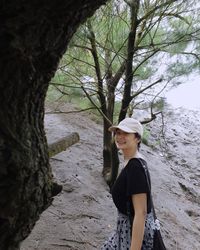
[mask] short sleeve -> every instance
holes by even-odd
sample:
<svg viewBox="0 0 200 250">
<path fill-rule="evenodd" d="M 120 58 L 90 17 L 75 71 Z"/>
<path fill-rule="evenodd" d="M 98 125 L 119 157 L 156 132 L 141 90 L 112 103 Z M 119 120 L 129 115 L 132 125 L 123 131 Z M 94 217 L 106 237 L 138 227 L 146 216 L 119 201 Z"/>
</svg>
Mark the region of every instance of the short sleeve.
<svg viewBox="0 0 200 250">
<path fill-rule="evenodd" d="M 148 187 L 146 178 L 145 173 L 143 167 L 139 161 L 135 159 L 132 159 L 127 167 L 127 196 L 130 196 L 136 194 L 144 193 L 148 193 Z"/>
</svg>

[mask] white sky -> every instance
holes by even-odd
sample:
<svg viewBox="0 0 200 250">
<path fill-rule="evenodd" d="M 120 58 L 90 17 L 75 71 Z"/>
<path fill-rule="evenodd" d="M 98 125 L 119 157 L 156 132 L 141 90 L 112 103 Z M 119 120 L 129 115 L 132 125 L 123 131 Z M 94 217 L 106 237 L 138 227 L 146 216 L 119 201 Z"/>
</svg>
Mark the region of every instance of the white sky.
<svg viewBox="0 0 200 250">
<path fill-rule="evenodd" d="M 190 78 L 188 76 L 187 82 L 180 85 L 176 88 L 170 91 L 166 94 L 167 101 L 173 106 L 176 108 L 181 107 L 182 107 L 195 110 L 195 109 L 199 109 L 200 111 L 200 75 L 192 78 Z"/>
</svg>

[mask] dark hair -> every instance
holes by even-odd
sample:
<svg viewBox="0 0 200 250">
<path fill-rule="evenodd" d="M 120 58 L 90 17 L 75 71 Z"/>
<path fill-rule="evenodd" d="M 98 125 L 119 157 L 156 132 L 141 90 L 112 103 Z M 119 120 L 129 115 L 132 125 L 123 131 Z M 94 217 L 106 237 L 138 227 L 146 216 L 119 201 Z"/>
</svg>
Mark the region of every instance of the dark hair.
<svg viewBox="0 0 200 250">
<path fill-rule="evenodd" d="M 141 141 L 141 137 L 139 133 L 134 133 L 136 138 L 139 140 L 140 140 L 138 144 L 138 151 L 140 149 Z"/>
</svg>

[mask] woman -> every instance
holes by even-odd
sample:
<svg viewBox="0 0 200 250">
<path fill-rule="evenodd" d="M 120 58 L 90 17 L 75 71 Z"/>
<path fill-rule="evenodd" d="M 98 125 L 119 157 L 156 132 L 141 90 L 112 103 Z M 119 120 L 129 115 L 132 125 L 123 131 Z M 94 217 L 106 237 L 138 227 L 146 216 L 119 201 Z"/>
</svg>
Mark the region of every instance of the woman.
<svg viewBox="0 0 200 250">
<path fill-rule="evenodd" d="M 118 149 L 122 151 L 124 159 L 124 166 L 111 191 L 113 200 L 116 207 L 117 207 L 118 213 L 117 229 L 101 248 L 101 250 L 132 250 L 151 249 L 153 242 L 151 235 L 145 235 L 145 223 L 147 214 L 151 212 L 149 190 L 142 162 L 144 162 L 143 158 L 139 152 L 139 149 L 143 132 L 143 128 L 140 122 L 132 118 L 125 118 L 116 126 L 109 127 L 109 131 L 114 132 L 115 143 Z M 132 223 L 129 215 L 133 218 Z"/>
</svg>

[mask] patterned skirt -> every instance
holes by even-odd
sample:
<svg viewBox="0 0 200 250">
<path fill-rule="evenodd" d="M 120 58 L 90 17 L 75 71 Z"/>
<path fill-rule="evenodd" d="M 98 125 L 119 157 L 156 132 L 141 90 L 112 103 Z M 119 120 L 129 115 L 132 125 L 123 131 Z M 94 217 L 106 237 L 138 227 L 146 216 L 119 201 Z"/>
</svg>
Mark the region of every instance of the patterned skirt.
<svg viewBox="0 0 200 250">
<path fill-rule="evenodd" d="M 128 216 L 119 212 L 118 213 L 117 224 L 117 228 L 116 229 L 109 238 L 104 244 L 101 248 L 101 250 L 128 250 L 130 249 L 131 239 L 131 232 L 130 234 L 131 227 L 130 222 Z"/>
<path fill-rule="evenodd" d="M 128 216 L 119 212 L 118 211 L 117 227 L 116 229 L 109 238 L 103 245 L 100 249 L 103 250 L 128 250 L 130 249 L 131 241 L 131 229 L 130 220 Z M 151 213 L 147 214 L 145 226 L 144 239 L 143 238 L 142 250 L 152 250 L 153 246 L 153 242 L 154 228 L 155 228 L 153 214 L 151 211 Z"/>
</svg>

